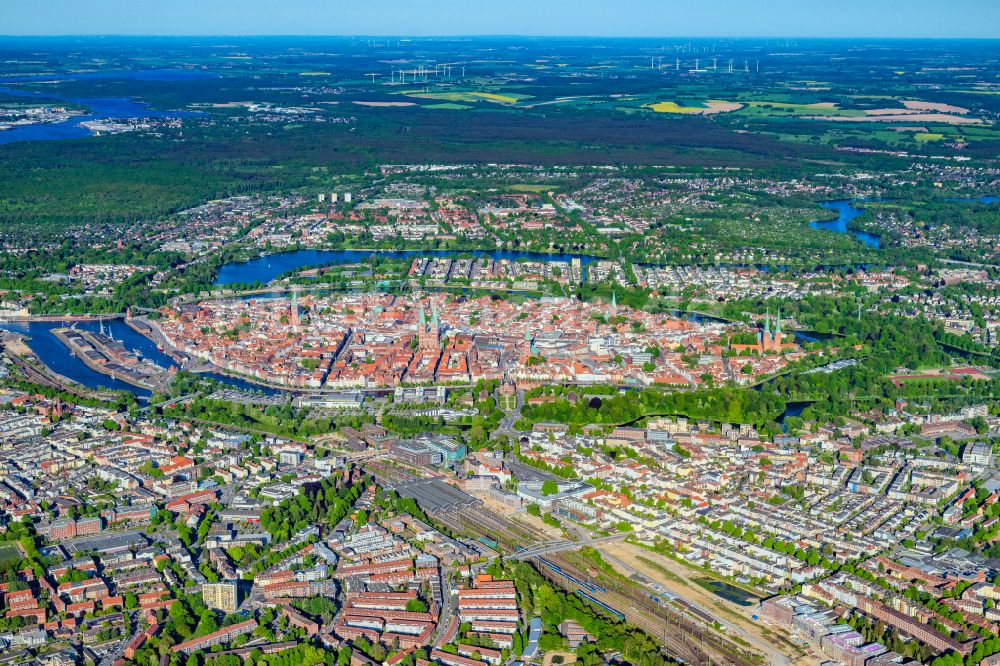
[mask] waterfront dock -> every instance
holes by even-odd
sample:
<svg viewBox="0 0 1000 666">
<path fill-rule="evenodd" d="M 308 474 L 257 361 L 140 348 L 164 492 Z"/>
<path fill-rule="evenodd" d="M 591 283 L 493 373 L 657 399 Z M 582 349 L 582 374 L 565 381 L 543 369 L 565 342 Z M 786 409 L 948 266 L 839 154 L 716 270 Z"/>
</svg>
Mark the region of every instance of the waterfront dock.
<svg viewBox="0 0 1000 666">
<path fill-rule="evenodd" d="M 52 330 L 53 335 L 90 369 L 137 387 L 149 390 L 163 389 L 169 386 L 171 374 L 168 370 L 150 362 L 141 359 L 127 349 L 119 342 L 102 334 L 66 328 Z"/>
</svg>

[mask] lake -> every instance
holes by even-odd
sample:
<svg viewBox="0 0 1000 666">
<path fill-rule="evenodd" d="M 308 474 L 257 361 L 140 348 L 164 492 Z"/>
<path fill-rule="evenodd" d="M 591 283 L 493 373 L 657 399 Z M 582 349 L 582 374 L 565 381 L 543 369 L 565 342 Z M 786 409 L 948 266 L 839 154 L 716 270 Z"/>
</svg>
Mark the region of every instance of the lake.
<svg viewBox="0 0 1000 666">
<path fill-rule="evenodd" d="M 833 220 L 821 221 L 817 220 L 809 223 L 812 228 L 821 229 L 839 233 L 849 233 L 866 245 L 876 249 L 880 247 L 880 240 L 878 235 L 862 231 L 849 229 L 848 225 L 851 220 L 863 214 L 864 210 L 853 205 L 853 201 L 844 199 L 819 202 L 822 207 L 836 212 L 838 216 Z"/>
<path fill-rule="evenodd" d="M 107 79 L 122 79 L 142 81 L 179 81 L 217 78 L 217 75 L 206 71 L 178 69 L 151 69 L 147 70 L 127 70 L 46 74 L 0 77 L 0 85 L 12 83 L 17 83 L 98 80 Z"/>
<path fill-rule="evenodd" d="M 365 250 L 352 249 L 330 250 L 302 249 L 263 256 L 243 262 L 233 262 L 222 266 L 215 282 L 217 286 L 257 282 L 265 284 L 290 271 L 308 267 L 361 263 L 375 256 L 388 259 L 410 259 L 416 257 L 431 257 L 435 258 L 460 256 L 487 257 L 496 260 L 518 261 L 523 260 L 555 262 L 568 262 L 578 258 L 583 266 L 598 260 L 596 256 L 505 250 Z"/>
</svg>

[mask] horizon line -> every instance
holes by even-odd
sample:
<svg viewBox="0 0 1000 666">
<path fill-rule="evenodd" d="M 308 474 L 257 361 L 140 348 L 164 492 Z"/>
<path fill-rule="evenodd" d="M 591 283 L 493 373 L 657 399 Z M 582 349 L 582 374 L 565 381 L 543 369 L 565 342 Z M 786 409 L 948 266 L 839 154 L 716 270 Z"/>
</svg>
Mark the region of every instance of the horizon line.
<svg viewBox="0 0 1000 666">
<path fill-rule="evenodd" d="M 0 39 L 44 38 L 49 39 L 74 38 L 116 38 L 121 37 L 144 38 L 177 38 L 181 39 L 210 38 L 321 38 L 362 39 L 473 39 L 496 38 L 519 39 L 609 39 L 616 40 L 639 39 L 684 39 L 757 40 L 761 39 L 806 40 L 850 40 L 865 39 L 894 41 L 903 40 L 936 41 L 1000 41 L 1000 35 L 988 37 L 980 36 L 896 36 L 874 35 L 769 35 L 765 34 L 753 35 L 696 34 L 652 35 L 543 34 L 493 33 L 461 34 L 401 34 L 327 33 L 216 33 L 194 34 L 169 33 L 39 33 L 7 34 L 0 32 Z"/>
</svg>

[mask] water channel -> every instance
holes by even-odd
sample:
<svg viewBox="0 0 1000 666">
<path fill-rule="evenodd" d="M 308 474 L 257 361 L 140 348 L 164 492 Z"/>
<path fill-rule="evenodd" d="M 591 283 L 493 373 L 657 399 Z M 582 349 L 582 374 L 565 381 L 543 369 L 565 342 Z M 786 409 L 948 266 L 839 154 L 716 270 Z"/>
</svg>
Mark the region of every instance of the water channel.
<svg viewBox="0 0 1000 666">
<path fill-rule="evenodd" d="M 150 81 L 181 81 L 208 78 L 214 76 L 208 73 L 184 70 L 148 70 L 141 72 L 99 72 L 64 75 L 16 77 L 0 77 L 0 95 L 6 95 L 39 101 L 56 100 L 86 107 L 89 111 L 84 115 L 74 116 L 64 121 L 48 123 L 35 123 L 0 131 L 0 144 L 29 141 L 73 139 L 93 136 L 92 131 L 78 125 L 86 121 L 107 119 L 172 118 L 197 116 L 203 113 L 196 111 L 162 111 L 153 109 L 141 102 L 128 98 L 112 98 L 70 97 L 53 93 L 7 87 L 7 84 L 72 80 L 113 79 L 120 78 Z"/>
<path fill-rule="evenodd" d="M 839 233 L 849 233 L 866 245 L 876 249 L 880 248 L 880 240 L 878 235 L 862 231 L 850 229 L 848 225 L 855 218 L 863 214 L 864 209 L 856 207 L 852 200 L 843 199 L 821 202 L 819 205 L 826 209 L 837 212 L 837 218 L 831 220 L 810 222 L 811 227 Z"/>
<path fill-rule="evenodd" d="M 386 251 L 349 249 L 341 250 L 304 249 L 259 257 L 248 261 L 228 263 L 221 268 L 215 284 L 221 286 L 233 284 L 266 283 L 290 271 L 305 267 L 362 263 L 375 256 L 393 259 L 407 259 L 419 256 L 434 257 L 469 256 L 511 261 L 523 260 L 568 262 L 577 258 L 583 267 L 600 259 L 594 256 L 505 250 L 404 250 Z M 107 388 L 131 391 L 143 397 L 147 392 L 90 369 L 55 338 L 51 331 L 71 323 L 32 322 L 0 324 L 0 328 L 29 335 L 28 344 L 37 355 L 56 372 L 89 388 Z M 146 338 L 133 330 L 120 320 L 105 322 L 105 327 L 128 348 L 163 367 L 176 366 L 175 362 Z M 813 226 L 841 233 L 852 233 L 871 247 L 878 247 L 878 236 L 847 229 L 848 222 L 863 211 L 848 200 L 821 202 L 824 207 L 838 212 L 838 219 L 831 222 L 812 222 Z M 205 374 L 237 388 L 273 394 L 276 390 L 264 388 L 243 380 L 214 373 Z M 101 324 L 92 322 L 75 322 L 78 328 L 97 331 Z M 816 334 L 796 332 L 795 336 L 801 343 L 816 339 Z M 686 312 L 682 316 L 701 321 L 711 318 Z"/>
<path fill-rule="evenodd" d="M 28 336 L 27 344 L 38 357 L 55 372 L 86 387 L 93 389 L 108 389 L 129 391 L 140 397 L 148 397 L 150 392 L 91 369 L 72 353 L 56 337 L 52 331 L 59 328 L 74 326 L 78 329 L 99 332 L 103 324 L 97 321 L 76 321 L 72 322 L 12 322 L 0 323 L 0 329 Z M 121 319 L 103 321 L 104 331 L 123 343 L 125 347 L 146 359 L 164 368 L 177 367 L 177 363 L 150 340 L 132 329 Z M 236 388 L 272 394 L 279 392 L 240 379 L 215 373 L 200 373 L 204 376 L 212 378 Z"/>
</svg>

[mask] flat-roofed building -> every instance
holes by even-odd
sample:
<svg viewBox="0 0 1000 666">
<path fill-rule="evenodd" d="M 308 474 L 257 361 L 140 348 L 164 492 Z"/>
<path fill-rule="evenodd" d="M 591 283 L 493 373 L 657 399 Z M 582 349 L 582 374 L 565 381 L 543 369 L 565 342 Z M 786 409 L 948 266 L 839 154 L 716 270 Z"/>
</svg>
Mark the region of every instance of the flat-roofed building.
<svg viewBox="0 0 1000 666">
<path fill-rule="evenodd" d="M 205 604 L 211 608 L 218 609 L 228 613 L 232 613 L 236 611 L 238 607 L 238 587 L 236 582 L 221 582 L 219 583 L 206 583 L 202 585 L 202 593 Z"/>
</svg>

